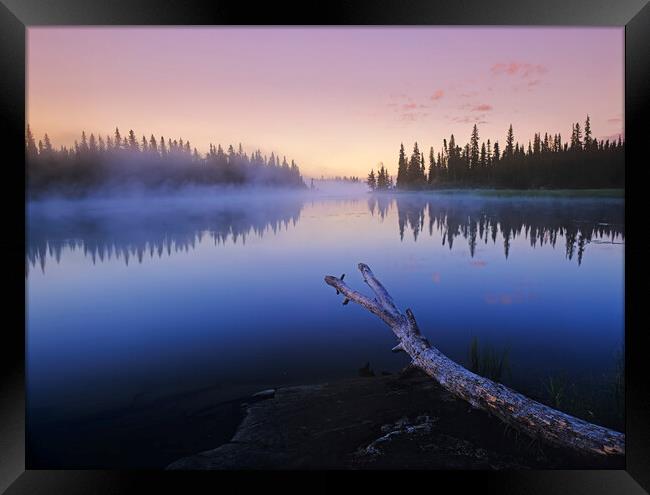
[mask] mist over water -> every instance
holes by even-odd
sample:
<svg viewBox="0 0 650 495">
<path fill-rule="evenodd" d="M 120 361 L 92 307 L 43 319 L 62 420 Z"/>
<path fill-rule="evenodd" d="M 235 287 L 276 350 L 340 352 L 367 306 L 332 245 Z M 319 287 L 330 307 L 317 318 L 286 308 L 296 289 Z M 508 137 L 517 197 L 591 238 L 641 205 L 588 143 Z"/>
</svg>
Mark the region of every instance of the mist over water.
<svg viewBox="0 0 650 495">
<path fill-rule="evenodd" d="M 368 360 L 375 371 L 396 372 L 407 363 L 404 356 L 391 353 L 395 338 L 379 320 L 355 305 L 345 305 L 323 281 L 324 275 L 346 273 L 346 281 L 357 290 L 368 292 L 355 267 L 358 262 L 368 263 L 401 308 L 411 307 L 429 341 L 450 357 L 468 367 L 472 338 L 496 349 L 508 349 L 511 369 L 506 383 L 523 391 L 543 395 L 543 379 L 560 374 L 579 387 L 600 380 L 614 369 L 623 343 L 623 271 L 625 235 L 622 199 L 489 197 L 467 194 L 421 194 L 369 195 L 360 184 L 316 182 L 316 190 L 284 191 L 193 188 L 174 195 L 149 194 L 74 200 L 51 199 L 28 203 L 26 248 L 28 405 L 30 426 L 44 434 L 64 422 L 129 409 L 136 399 L 139 405 L 205 387 L 217 387 L 219 399 L 228 400 L 269 387 L 321 382 L 354 375 Z"/>
</svg>

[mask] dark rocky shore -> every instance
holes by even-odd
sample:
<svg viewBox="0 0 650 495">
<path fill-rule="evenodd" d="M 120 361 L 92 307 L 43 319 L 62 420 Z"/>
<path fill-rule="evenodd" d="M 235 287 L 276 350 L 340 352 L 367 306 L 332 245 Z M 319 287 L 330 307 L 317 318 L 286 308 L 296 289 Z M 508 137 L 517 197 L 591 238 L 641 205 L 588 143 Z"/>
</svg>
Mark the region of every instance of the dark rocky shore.
<svg viewBox="0 0 650 495">
<path fill-rule="evenodd" d="M 223 445 L 173 462 L 167 469 L 184 470 L 263 469 L 532 469 L 623 468 L 623 459 L 613 461 L 575 456 L 571 453 L 534 442 L 506 428 L 503 423 L 455 398 L 418 370 L 396 375 L 352 378 L 319 385 L 295 386 L 266 391 L 253 397 L 244 405 L 246 414 L 233 438 Z"/>
</svg>

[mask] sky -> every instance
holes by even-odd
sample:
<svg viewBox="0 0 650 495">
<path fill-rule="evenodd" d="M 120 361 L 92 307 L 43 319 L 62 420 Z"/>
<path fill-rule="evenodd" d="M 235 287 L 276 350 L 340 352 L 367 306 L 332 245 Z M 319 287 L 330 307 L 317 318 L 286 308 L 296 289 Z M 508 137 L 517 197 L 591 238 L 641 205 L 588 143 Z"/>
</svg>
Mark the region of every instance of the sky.
<svg viewBox="0 0 650 495">
<path fill-rule="evenodd" d="M 73 144 L 82 132 L 112 136 L 116 125 L 124 136 L 132 128 L 136 134 L 187 140 L 203 154 L 211 144 L 241 144 L 248 153 L 255 149 L 297 160 L 304 177 L 366 174 L 381 162 L 395 175 L 400 142 L 410 151 L 415 140 L 427 155 L 431 145 L 437 153 L 452 133 L 461 146 L 468 141 L 473 125 L 477 124 L 481 140 L 504 142 L 508 126 L 512 123 L 516 140 L 527 144 L 535 132 L 561 133 L 564 141 L 570 136 L 572 122 L 582 122 L 589 114 L 594 137 L 613 137 L 624 132 L 624 29 L 620 27 L 595 28 L 533 27 L 308 27 L 132 27 L 29 27 L 27 31 L 27 120 L 38 140 L 46 131 L 56 147 Z"/>
</svg>

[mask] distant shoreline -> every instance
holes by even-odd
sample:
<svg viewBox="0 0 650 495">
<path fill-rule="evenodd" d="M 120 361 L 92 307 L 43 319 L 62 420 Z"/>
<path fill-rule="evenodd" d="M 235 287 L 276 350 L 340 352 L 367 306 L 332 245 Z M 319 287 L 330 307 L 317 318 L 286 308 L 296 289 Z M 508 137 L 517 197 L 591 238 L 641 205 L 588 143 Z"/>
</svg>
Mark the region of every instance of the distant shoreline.
<svg viewBox="0 0 650 495">
<path fill-rule="evenodd" d="M 624 199 L 625 195 L 625 190 L 621 188 L 595 189 L 506 189 L 484 188 L 442 188 L 440 189 L 418 190 L 400 190 L 378 191 L 369 191 L 370 194 L 383 196 L 388 195 L 419 194 L 418 195 L 444 195 L 467 194 L 497 197 L 531 196 L 538 197 L 563 197 L 570 198 L 574 197 L 599 198 L 617 198 Z"/>
</svg>

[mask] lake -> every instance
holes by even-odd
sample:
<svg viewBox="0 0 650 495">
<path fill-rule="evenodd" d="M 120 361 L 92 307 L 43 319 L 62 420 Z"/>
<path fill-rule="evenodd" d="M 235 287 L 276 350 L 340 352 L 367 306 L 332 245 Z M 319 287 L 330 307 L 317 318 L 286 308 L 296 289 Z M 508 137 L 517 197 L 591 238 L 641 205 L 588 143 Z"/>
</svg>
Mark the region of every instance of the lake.
<svg viewBox="0 0 650 495">
<path fill-rule="evenodd" d="M 299 192 L 287 193 L 250 192 L 208 197 L 193 196 L 41 202 L 28 204 L 26 257 L 27 321 L 27 418 L 29 467 L 163 466 L 174 459 L 156 456 L 162 438 L 183 434 L 183 428 L 168 428 L 196 406 L 199 392 L 210 390 L 210 402 L 227 403 L 263 389 L 285 385 L 318 383 L 356 375 L 367 362 L 375 374 L 397 372 L 409 363 L 406 355 L 390 353 L 396 338 L 380 320 L 355 304 L 342 305 L 342 297 L 323 282 L 324 275 L 342 275 L 351 287 L 370 295 L 356 267 L 359 261 L 369 265 L 402 310 L 410 306 L 428 340 L 451 358 L 470 368 L 473 342 L 484 355 L 503 356 L 504 369 L 498 379 L 520 391 L 601 424 L 622 429 L 622 398 L 614 387 L 621 377 L 624 336 L 624 200 L 620 198 L 493 196 L 475 194 L 405 193 L 384 195 Z M 178 458 L 217 444 L 218 433 L 202 447 L 176 446 Z"/>
</svg>

